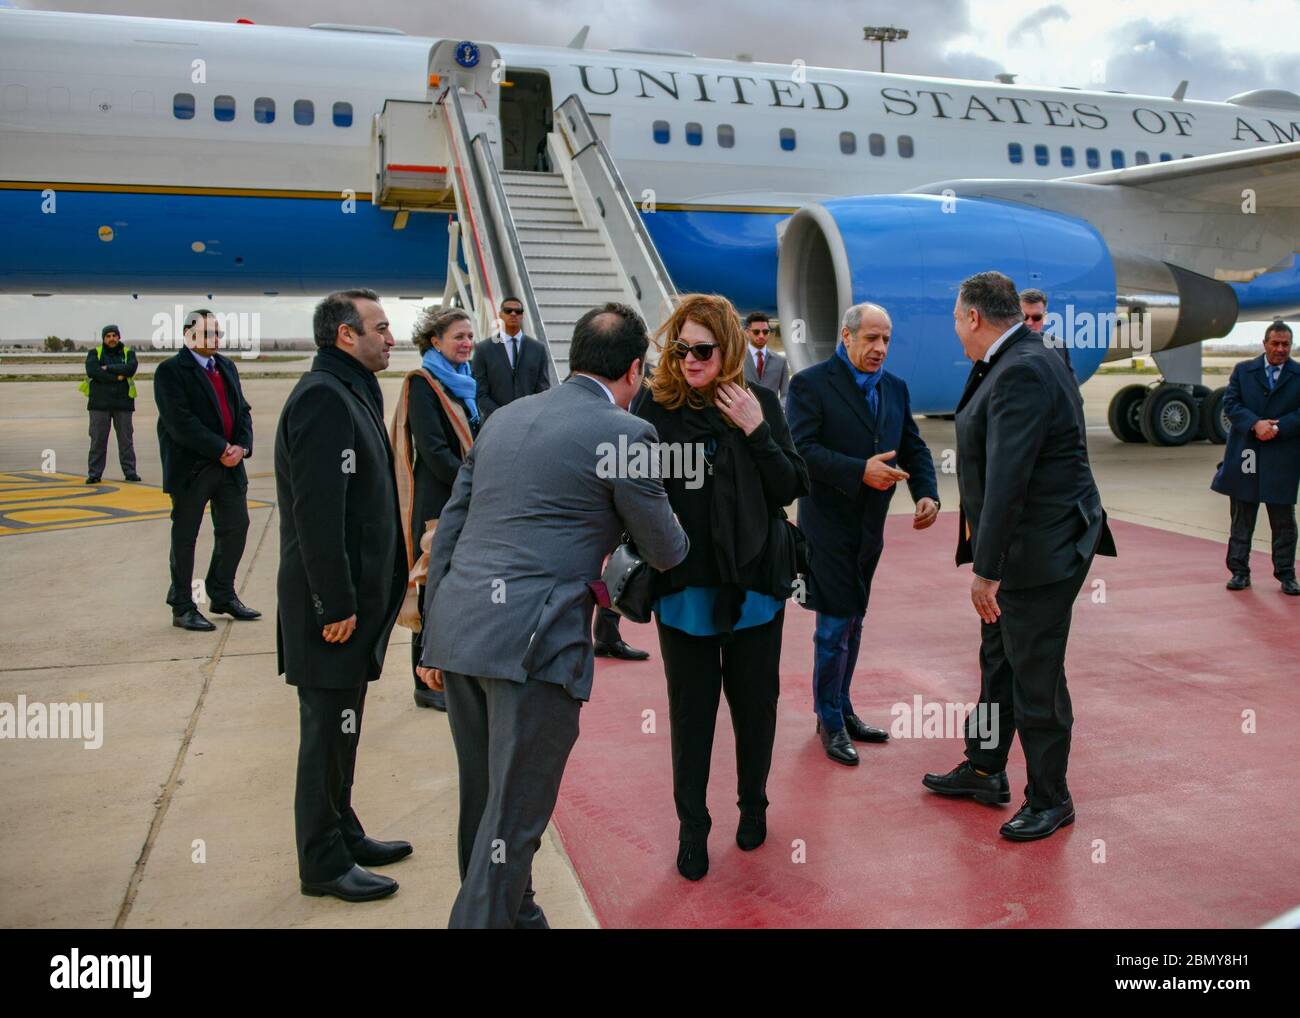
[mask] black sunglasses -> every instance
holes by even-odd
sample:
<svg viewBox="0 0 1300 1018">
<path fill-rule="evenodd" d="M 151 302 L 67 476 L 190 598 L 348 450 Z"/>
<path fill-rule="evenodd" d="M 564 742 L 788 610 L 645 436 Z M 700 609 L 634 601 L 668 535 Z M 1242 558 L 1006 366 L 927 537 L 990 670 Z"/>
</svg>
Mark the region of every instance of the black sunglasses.
<svg viewBox="0 0 1300 1018">
<path fill-rule="evenodd" d="M 672 344 L 672 351 L 675 356 L 682 359 L 686 358 L 688 354 L 692 356 L 698 361 L 709 361 L 720 344 L 714 343 L 705 343 L 689 344 L 682 341 L 678 341 Z"/>
<path fill-rule="evenodd" d="M 1036 322 L 1040 322 L 1045 318 L 1044 314 L 1038 313 L 1040 314 L 1025 315 L 1027 321 Z"/>
<path fill-rule="evenodd" d="M 522 308 L 502 308 L 502 314 L 520 315 L 524 312 Z"/>
<path fill-rule="evenodd" d="M 763 328 L 764 329 L 751 328 L 750 332 L 755 335 L 766 335 L 770 334 L 771 329 Z"/>
</svg>

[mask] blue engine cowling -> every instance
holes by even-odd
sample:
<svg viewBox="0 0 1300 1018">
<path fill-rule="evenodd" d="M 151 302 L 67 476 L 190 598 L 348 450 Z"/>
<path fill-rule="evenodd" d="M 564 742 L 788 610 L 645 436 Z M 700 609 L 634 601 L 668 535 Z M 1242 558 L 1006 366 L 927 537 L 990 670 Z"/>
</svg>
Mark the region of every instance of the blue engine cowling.
<svg viewBox="0 0 1300 1018">
<path fill-rule="evenodd" d="M 803 207 L 786 222 L 781 237 L 778 276 L 778 304 L 784 347 L 794 372 L 831 355 L 838 340 L 841 315 L 852 304 L 869 300 L 886 308 L 892 318 L 893 332 L 885 367 L 908 382 L 914 412 L 936 414 L 954 411 L 970 369 L 953 328 L 953 307 L 960 282 L 971 274 L 992 269 L 1007 274 L 1019 288 L 1038 287 L 1049 296 L 1049 310 L 1066 320 L 1072 364 L 1081 383 L 1093 374 L 1105 356 L 1116 309 L 1116 275 L 1110 252 L 1098 232 L 1085 221 L 1053 212 L 992 200 L 923 195 L 886 195 L 836 199 Z"/>
</svg>

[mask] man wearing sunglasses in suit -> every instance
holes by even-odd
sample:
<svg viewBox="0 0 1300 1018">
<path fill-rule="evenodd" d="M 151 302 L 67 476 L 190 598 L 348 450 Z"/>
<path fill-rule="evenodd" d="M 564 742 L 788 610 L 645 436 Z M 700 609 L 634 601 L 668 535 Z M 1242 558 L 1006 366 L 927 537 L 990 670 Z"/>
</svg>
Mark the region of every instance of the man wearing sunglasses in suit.
<svg viewBox="0 0 1300 1018">
<path fill-rule="evenodd" d="M 1020 302 L 1025 324 L 1031 331 L 1042 335 L 1046 327 L 1045 320 L 1047 313 L 1047 298 L 1043 290 L 1028 288 L 1020 291 Z M 1059 350 L 1069 369 L 1073 372 L 1068 345 L 1056 337 L 1050 335 L 1044 338 L 1044 342 Z"/>
<path fill-rule="evenodd" d="M 788 365 L 785 356 L 767 349 L 771 328 L 768 316 L 761 312 L 753 312 L 746 317 L 745 326 L 749 344 L 744 364 L 744 377 L 748 384 L 760 384 L 776 392 L 784 403 L 789 383 Z"/>
<path fill-rule="evenodd" d="M 494 411 L 518 398 L 543 391 L 551 387 L 547 351 L 539 341 L 525 334 L 523 330 L 523 303 L 518 297 L 506 297 L 499 307 L 501 328 L 498 334 L 477 344 L 472 359 L 472 371 L 478 384 L 477 405 L 484 421 Z"/>
</svg>

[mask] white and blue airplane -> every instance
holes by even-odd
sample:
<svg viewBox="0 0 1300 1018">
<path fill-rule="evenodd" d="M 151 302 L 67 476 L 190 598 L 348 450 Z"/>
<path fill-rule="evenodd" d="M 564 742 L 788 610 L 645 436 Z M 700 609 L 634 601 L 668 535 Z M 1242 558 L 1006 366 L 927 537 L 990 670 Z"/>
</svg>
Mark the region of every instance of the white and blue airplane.
<svg viewBox="0 0 1300 1018">
<path fill-rule="evenodd" d="M 1083 318 L 1125 307 L 1157 308 L 1169 348 L 1223 335 L 1239 320 L 1268 319 L 1300 310 L 1300 95 L 1260 89 L 1217 102 L 704 58 L 677 52 L 483 43 L 455 46 L 458 62 L 481 86 L 466 89 L 494 119 L 492 145 L 503 169 L 533 170 L 560 100 L 580 96 L 632 195 L 655 197 L 642 217 L 678 290 L 722 292 L 743 310 L 785 311 L 812 292 L 832 295 L 805 313 L 814 342 L 790 351 L 795 362 L 827 353 L 848 299 L 873 299 L 890 308 L 896 328 L 889 367 L 907 379 L 918 411 L 950 412 L 967 374 L 950 323 L 955 282 L 971 272 L 997 267 Z M 0 293 L 317 294 L 356 284 L 399 295 L 441 293 L 446 280 L 448 212 L 400 215 L 369 200 L 374 182 L 371 127 L 387 100 L 427 101 L 433 39 L 353 25 L 294 28 L 0 9 Z M 1081 382 L 1108 356 L 1124 356 L 1111 334 L 1071 352 Z M 357 196 L 356 215 L 339 216 L 340 194 Z M 1131 440 L 1141 406 L 1115 430 Z"/>
</svg>

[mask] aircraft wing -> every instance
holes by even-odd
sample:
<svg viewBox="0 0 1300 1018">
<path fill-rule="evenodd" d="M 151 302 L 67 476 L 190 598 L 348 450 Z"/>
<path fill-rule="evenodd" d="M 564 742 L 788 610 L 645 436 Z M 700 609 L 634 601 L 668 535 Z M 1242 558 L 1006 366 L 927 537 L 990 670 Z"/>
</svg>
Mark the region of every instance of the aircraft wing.
<svg viewBox="0 0 1300 1018">
<path fill-rule="evenodd" d="M 1088 184 L 1139 188 L 1168 196 L 1222 205 L 1241 204 L 1245 199 L 1243 192 L 1253 190 L 1258 208 L 1300 208 L 1300 141 L 1232 152 L 1214 154 L 1061 178 L 1066 181 Z"/>
</svg>

